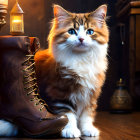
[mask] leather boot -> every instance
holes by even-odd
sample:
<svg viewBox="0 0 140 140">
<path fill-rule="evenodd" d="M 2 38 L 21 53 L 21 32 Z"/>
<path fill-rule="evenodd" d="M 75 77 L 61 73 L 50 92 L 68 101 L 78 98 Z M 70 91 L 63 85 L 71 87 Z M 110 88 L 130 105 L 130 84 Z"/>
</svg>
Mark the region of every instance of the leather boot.
<svg viewBox="0 0 140 140">
<path fill-rule="evenodd" d="M 36 38 L 22 37 L 16 37 L 6 36 L 4 37 L 0 37 L 0 119 L 4 119 L 9 121 L 15 124 L 21 129 L 22 129 L 25 134 L 32 137 L 37 137 L 56 133 L 60 132 L 64 127 L 67 123 L 68 120 L 67 120 L 66 116 L 58 116 L 51 114 L 53 113 L 48 112 L 49 109 L 47 105 L 44 101 L 40 98 L 38 88 L 36 81 L 36 76 L 34 68 L 34 55 L 37 50 L 39 47 L 39 42 Z"/>
</svg>

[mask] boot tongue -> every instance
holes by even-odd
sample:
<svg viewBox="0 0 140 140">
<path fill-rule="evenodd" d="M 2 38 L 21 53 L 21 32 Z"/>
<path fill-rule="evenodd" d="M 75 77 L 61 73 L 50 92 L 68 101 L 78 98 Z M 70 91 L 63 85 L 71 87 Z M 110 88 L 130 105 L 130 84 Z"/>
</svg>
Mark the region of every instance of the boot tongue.
<svg viewBox="0 0 140 140">
<path fill-rule="evenodd" d="M 34 54 L 40 49 L 40 45 L 39 40 L 38 38 L 30 37 L 30 45 L 28 49 L 30 54 Z"/>
</svg>

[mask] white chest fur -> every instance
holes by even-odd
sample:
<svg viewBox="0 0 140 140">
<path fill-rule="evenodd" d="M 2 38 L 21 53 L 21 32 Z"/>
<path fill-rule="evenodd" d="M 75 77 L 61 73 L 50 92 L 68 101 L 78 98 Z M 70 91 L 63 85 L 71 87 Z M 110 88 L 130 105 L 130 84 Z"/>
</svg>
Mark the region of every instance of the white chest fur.
<svg viewBox="0 0 140 140">
<path fill-rule="evenodd" d="M 66 48 L 56 52 L 60 54 L 59 55 L 54 53 L 54 55 L 56 59 L 57 62 L 61 62 L 61 64 L 74 72 L 78 75 L 79 75 L 80 79 L 78 82 L 84 87 L 77 92 L 79 93 L 71 93 L 70 100 L 71 100 L 73 104 L 74 104 L 81 108 L 79 108 L 79 114 L 83 107 L 87 105 L 88 104 L 90 99 L 90 95 L 92 94 L 91 90 L 96 90 L 94 89 L 98 88 L 98 80 L 97 75 L 102 72 L 105 72 L 107 68 L 107 62 L 105 61 L 107 53 L 107 50 L 108 44 L 106 44 L 102 45 L 95 41 L 94 44 L 93 49 L 89 52 L 82 54 L 75 54 L 70 50 Z M 58 47 L 62 48 L 64 44 L 62 44 Z M 68 76 L 64 78 L 72 78 Z M 67 73 L 67 71 L 62 71 L 65 73 Z"/>
<path fill-rule="evenodd" d="M 69 50 L 65 49 L 65 51 L 59 51 L 59 55 L 57 54 L 55 55 L 56 59 L 56 61 L 61 62 L 63 66 L 64 66 L 71 70 L 81 77 L 79 83 L 85 87 L 91 89 L 95 90 L 93 89 L 97 88 L 96 81 L 98 80 L 97 77 L 98 74 L 104 71 L 106 71 L 107 67 L 107 62 L 105 61 L 107 53 L 107 50 L 108 44 L 101 45 L 95 41 L 93 49 L 89 52 L 82 54 L 75 54 Z M 61 44 L 61 48 L 63 45 L 64 44 Z M 63 72 L 66 73 L 68 72 Z"/>
</svg>

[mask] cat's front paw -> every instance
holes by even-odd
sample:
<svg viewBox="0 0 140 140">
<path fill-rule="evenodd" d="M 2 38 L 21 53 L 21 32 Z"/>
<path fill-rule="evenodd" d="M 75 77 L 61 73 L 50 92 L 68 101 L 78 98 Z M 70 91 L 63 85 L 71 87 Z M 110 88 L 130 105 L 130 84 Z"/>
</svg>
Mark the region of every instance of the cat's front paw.
<svg viewBox="0 0 140 140">
<path fill-rule="evenodd" d="M 0 120 L 0 137 L 9 137 L 16 136 L 18 133 L 18 128 L 13 124 L 9 122 L 4 120 Z"/>
<path fill-rule="evenodd" d="M 81 136 L 81 134 L 80 130 L 76 127 L 65 127 L 62 131 L 62 137 L 69 138 L 77 138 Z"/>
<path fill-rule="evenodd" d="M 100 135 L 100 131 L 96 128 L 93 126 L 88 126 L 90 127 L 83 128 L 82 131 L 82 135 L 86 136 L 91 137 L 99 136 Z"/>
</svg>

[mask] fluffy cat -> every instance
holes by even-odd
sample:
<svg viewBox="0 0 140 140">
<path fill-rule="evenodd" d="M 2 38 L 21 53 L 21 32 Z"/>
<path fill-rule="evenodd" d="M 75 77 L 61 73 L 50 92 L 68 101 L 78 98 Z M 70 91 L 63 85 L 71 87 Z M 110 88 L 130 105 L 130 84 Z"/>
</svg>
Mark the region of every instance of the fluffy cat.
<svg viewBox="0 0 140 140">
<path fill-rule="evenodd" d="M 67 138 L 71 138 L 80 137 L 81 135 L 90 136 L 99 136 L 99 131 L 93 124 L 95 115 L 95 111 L 97 106 L 97 100 L 101 92 L 101 89 L 105 79 L 105 75 L 107 68 L 108 61 L 107 60 L 107 54 L 109 35 L 108 27 L 107 27 L 105 19 L 106 19 L 107 6 L 103 5 L 94 11 L 90 13 L 72 13 L 67 11 L 58 5 L 54 5 L 54 18 L 52 23 L 52 27 L 48 39 L 49 43 L 49 47 L 48 49 L 37 52 L 35 56 L 36 68 L 40 89 L 41 90 L 40 94 L 45 98 L 49 108 L 57 113 L 65 113 L 69 119 L 68 123 L 62 131 L 62 136 Z"/>
</svg>

